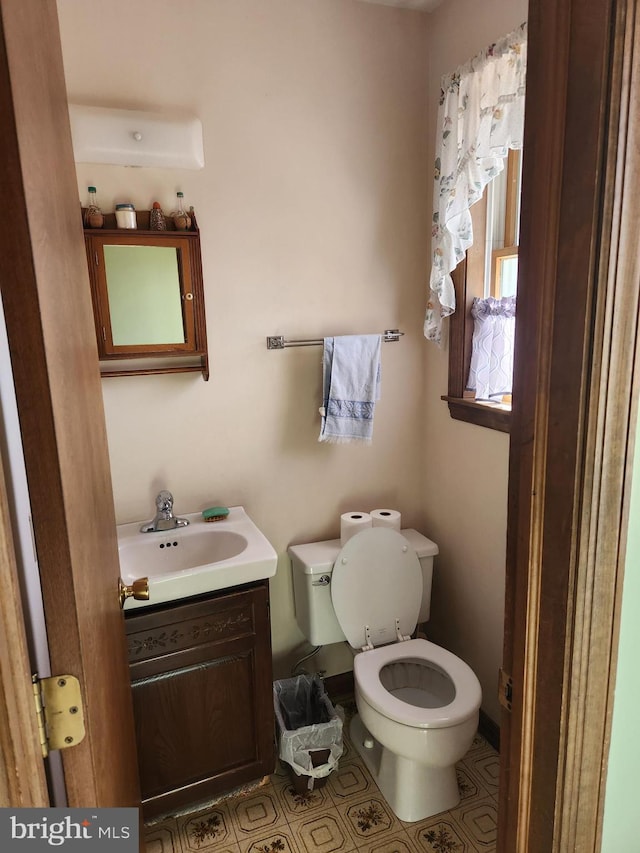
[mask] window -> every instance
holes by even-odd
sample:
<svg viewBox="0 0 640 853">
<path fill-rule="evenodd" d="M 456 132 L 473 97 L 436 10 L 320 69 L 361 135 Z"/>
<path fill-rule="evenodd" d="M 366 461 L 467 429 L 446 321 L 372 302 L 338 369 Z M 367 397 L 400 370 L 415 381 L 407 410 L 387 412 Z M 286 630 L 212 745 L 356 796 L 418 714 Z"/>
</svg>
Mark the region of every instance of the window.
<svg viewBox="0 0 640 853">
<path fill-rule="evenodd" d="M 518 241 L 520 206 L 521 168 L 521 152 L 517 150 L 510 150 L 505 168 L 486 188 L 488 211 L 486 233 L 485 295 L 497 298 L 516 295 L 518 260 Z"/>
<path fill-rule="evenodd" d="M 458 309 L 449 319 L 449 377 L 448 394 L 442 398 L 448 402 L 452 418 L 507 432 L 510 428 L 511 395 L 496 403 L 475 400 L 475 393 L 467 388 L 471 359 L 474 322 L 470 311 L 475 298 L 515 296 L 517 280 L 519 212 L 521 173 L 521 157 L 519 151 L 511 150 L 506 167 L 498 178 L 488 185 L 482 198 L 470 210 L 474 235 L 487 234 L 485 241 L 477 240 L 467 251 L 466 259 L 461 262 L 452 273 Z"/>
</svg>

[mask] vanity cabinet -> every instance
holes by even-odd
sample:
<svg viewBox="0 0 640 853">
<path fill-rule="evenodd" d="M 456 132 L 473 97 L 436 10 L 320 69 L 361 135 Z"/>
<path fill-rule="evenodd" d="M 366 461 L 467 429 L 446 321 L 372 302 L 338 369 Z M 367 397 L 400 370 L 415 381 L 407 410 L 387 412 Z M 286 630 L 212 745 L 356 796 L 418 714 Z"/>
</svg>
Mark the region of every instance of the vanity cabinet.
<svg viewBox="0 0 640 853">
<path fill-rule="evenodd" d="M 144 817 L 149 818 L 213 797 L 273 772 L 275 764 L 274 727 L 268 581 L 264 580 L 218 593 L 192 598 L 181 603 L 152 606 L 126 612 L 125 619 Z"/>
</svg>

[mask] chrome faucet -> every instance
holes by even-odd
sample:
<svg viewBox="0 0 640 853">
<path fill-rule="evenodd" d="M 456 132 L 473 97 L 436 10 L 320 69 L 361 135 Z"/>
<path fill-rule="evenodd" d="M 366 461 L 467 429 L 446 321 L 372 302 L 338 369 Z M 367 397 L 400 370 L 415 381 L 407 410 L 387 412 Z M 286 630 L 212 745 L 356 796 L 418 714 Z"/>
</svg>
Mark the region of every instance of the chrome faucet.
<svg viewBox="0 0 640 853">
<path fill-rule="evenodd" d="M 140 529 L 142 533 L 167 531 L 186 526 L 190 523 L 187 518 L 180 518 L 173 515 L 173 496 L 168 490 L 161 490 L 156 498 L 156 514 L 153 520 L 142 525 Z"/>
</svg>

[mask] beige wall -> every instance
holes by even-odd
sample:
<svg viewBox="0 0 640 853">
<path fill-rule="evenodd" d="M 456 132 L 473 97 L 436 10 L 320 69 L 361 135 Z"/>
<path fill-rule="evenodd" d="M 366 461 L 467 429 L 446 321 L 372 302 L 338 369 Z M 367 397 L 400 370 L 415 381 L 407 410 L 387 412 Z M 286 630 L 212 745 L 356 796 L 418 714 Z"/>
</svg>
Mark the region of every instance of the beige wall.
<svg viewBox="0 0 640 853">
<path fill-rule="evenodd" d="M 440 395 L 446 392 L 447 353 L 425 343 L 422 334 L 428 267 L 434 125 L 440 77 L 526 19 L 524 0 L 483 0 L 450 0 L 430 15 L 347 0 L 111 0 L 57 0 L 70 101 L 148 109 L 177 106 L 193 110 L 203 121 L 206 167 L 198 172 L 78 166 L 80 199 L 94 182 L 104 209 L 125 198 L 146 209 L 156 199 L 168 210 L 179 188 L 196 210 L 201 229 L 211 365 L 210 382 L 191 376 L 103 379 L 117 519 L 121 522 L 149 517 L 159 487 L 173 490 L 178 513 L 215 504 L 243 504 L 281 555 L 277 575 L 271 585 L 275 675 L 286 676 L 291 663 L 307 649 L 295 622 L 287 544 L 336 536 L 340 512 L 386 505 L 400 509 L 407 524 L 419 528 L 439 543 L 430 636 L 466 659 L 481 677 L 487 713 L 498 720 L 495 685 L 501 654 L 508 439 L 505 435 L 452 421 Z M 266 334 L 306 337 L 376 331 L 397 326 L 407 333 L 400 343 L 384 345 L 382 389 L 372 447 L 318 445 L 321 381 L 320 348 L 266 351 Z M 343 670 L 349 661 L 334 650 L 321 662 L 330 672 Z"/>
<path fill-rule="evenodd" d="M 194 375 L 103 379 L 117 521 L 149 518 L 160 486 L 174 492 L 176 512 L 196 511 L 212 504 L 243 505 L 280 553 L 278 573 L 271 585 L 273 641 L 277 675 L 286 675 L 303 639 L 295 623 L 287 545 L 338 535 L 340 512 L 384 506 L 399 507 L 408 523 L 422 527 L 423 405 L 422 326 L 428 213 L 426 155 L 426 18 L 421 14 L 346 0 L 111 0 L 59 0 L 59 13 L 69 100 L 135 108 L 183 107 L 194 111 L 203 121 L 206 169 L 197 172 L 78 166 L 80 199 L 92 182 L 105 209 L 126 198 L 145 209 L 156 199 L 169 209 L 179 188 L 196 209 L 201 232 L 211 371 L 209 383 Z M 300 337 L 376 332 L 391 326 L 406 332 L 400 343 L 383 345 L 382 399 L 376 409 L 373 447 L 318 444 L 321 395 L 321 347 L 267 351 L 265 337 L 272 334 Z"/>
<path fill-rule="evenodd" d="M 508 435 L 488 429 L 452 420 L 440 396 L 447 393 L 448 351 L 429 345 L 425 347 L 426 395 L 424 429 L 427 445 L 426 470 L 423 499 L 429 536 L 440 544 L 434 577 L 429 638 L 458 654 L 474 669 L 483 687 L 483 709 L 494 721 L 500 721 L 497 699 L 497 675 L 502 659 L 508 463 Z M 441 78 L 527 19 L 527 3 L 523 0 L 448 0 L 429 16 L 429 162 L 433 162 L 433 143 Z"/>
</svg>

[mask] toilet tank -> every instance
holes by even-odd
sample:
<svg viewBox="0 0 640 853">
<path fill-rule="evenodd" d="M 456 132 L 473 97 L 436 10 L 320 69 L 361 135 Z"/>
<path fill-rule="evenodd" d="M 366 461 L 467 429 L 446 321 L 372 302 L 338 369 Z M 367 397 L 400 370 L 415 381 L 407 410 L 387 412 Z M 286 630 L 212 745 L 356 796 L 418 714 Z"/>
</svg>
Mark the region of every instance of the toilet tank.
<svg viewBox="0 0 640 853">
<path fill-rule="evenodd" d="M 288 550 L 292 565 L 296 620 L 305 637 L 315 647 L 345 641 L 345 636 L 336 618 L 331 597 L 331 577 L 333 566 L 342 546 L 339 538 L 320 542 L 290 546 Z M 414 529 L 403 529 L 401 533 L 415 550 L 421 564 L 423 580 L 423 596 L 418 622 L 426 622 L 429 618 L 434 556 L 438 554 L 438 546 Z"/>
</svg>

